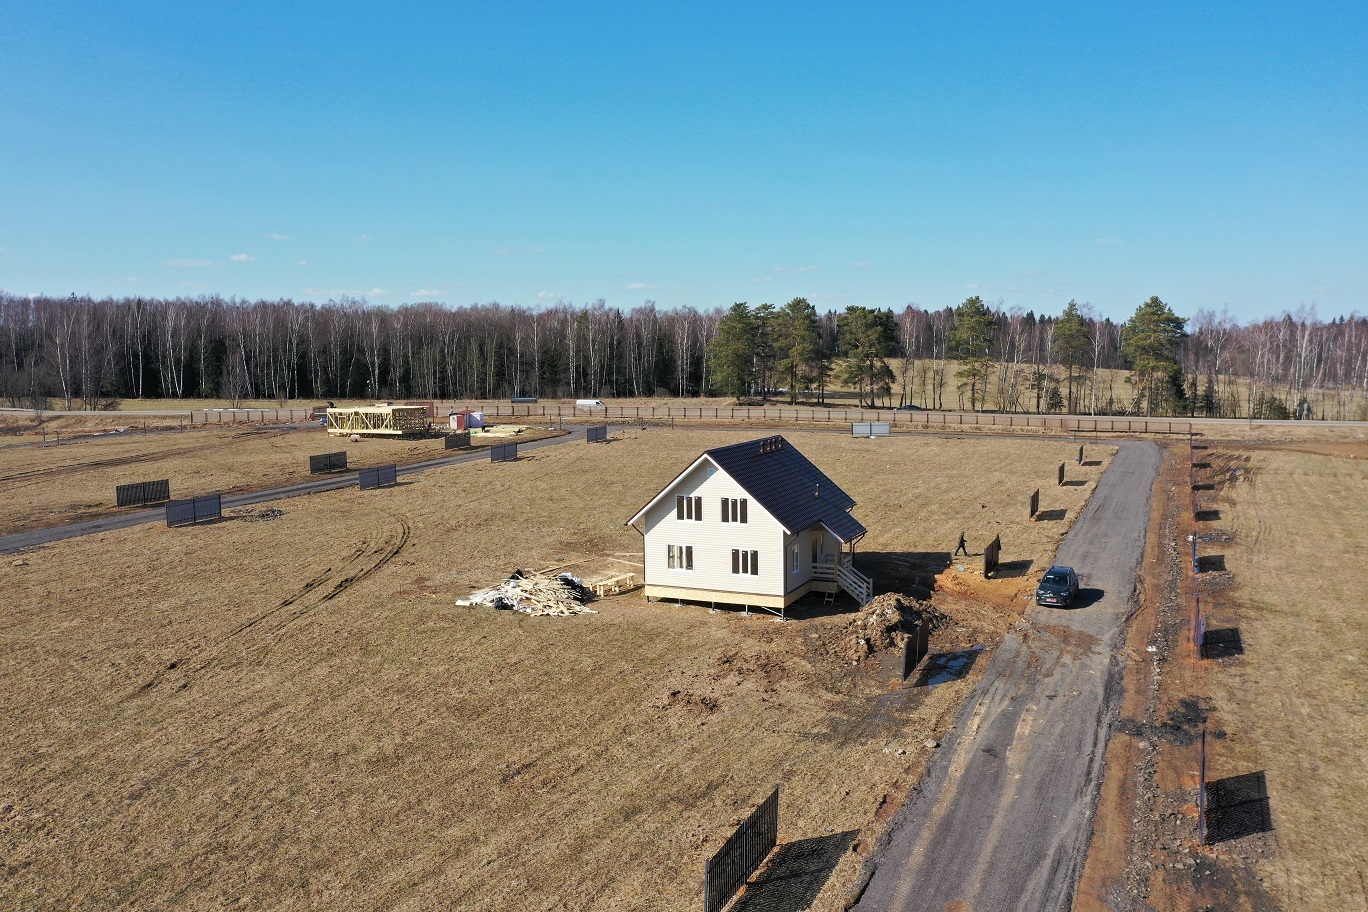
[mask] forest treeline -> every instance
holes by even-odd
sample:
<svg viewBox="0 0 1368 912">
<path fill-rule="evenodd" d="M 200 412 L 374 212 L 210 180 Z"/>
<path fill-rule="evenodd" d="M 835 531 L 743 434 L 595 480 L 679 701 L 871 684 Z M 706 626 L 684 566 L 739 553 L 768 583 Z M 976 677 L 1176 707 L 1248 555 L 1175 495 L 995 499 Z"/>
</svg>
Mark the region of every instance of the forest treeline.
<svg viewBox="0 0 1368 912">
<path fill-rule="evenodd" d="M 834 389 L 851 390 L 869 404 L 1023 412 L 1361 420 L 1368 417 L 1368 319 L 1356 314 L 1321 322 L 1312 309 L 1241 325 L 1224 312 L 1201 310 L 1184 319 L 1156 296 L 1139 304 L 1131 319 L 1119 324 L 1071 301 L 1058 316 L 992 305 L 975 296 L 954 307 L 930 310 L 910 305 L 899 311 L 854 306 L 821 314 L 803 297 L 781 305 L 659 309 L 651 302 L 626 310 L 597 302 L 535 309 L 494 303 L 451 307 L 427 302 L 387 308 L 349 297 L 324 303 L 227 299 L 216 296 L 164 299 L 18 296 L 0 293 L 0 394 L 12 407 L 30 407 L 53 397 L 91 409 L 122 398 L 319 399 L 375 398 L 466 399 L 717 395 L 796 402 L 822 401 Z"/>
</svg>

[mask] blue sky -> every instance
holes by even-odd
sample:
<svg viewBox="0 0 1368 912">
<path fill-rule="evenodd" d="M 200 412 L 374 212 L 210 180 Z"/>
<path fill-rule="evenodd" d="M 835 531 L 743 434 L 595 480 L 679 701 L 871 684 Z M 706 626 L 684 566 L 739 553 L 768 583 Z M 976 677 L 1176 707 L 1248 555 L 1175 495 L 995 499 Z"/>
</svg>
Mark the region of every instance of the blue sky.
<svg viewBox="0 0 1368 912">
<path fill-rule="evenodd" d="M 317 301 L 352 293 L 386 305 L 418 300 L 539 305 L 562 300 L 707 308 L 807 296 L 821 308 L 956 304 L 969 295 L 1054 314 L 1072 297 L 1120 319 L 1154 293 L 1185 315 L 1225 305 L 1243 321 L 1314 303 L 1323 318 L 1368 308 L 1368 8 L 1361 4 L 947 4 L 940 6 L 854 4 L 405 4 L 35 4 L 8 4 L 0 14 L 0 287 L 15 293 L 170 296 L 201 293 Z"/>
</svg>

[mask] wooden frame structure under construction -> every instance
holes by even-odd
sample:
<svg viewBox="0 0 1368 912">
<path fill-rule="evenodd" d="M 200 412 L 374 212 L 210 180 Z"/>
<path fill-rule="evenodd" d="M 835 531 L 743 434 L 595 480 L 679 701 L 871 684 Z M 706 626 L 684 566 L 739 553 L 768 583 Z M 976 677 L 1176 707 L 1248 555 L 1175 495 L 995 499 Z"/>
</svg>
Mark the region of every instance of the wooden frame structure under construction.
<svg viewBox="0 0 1368 912">
<path fill-rule="evenodd" d="M 423 406 L 399 406 L 387 404 L 377 404 L 372 406 L 329 408 L 327 412 L 327 430 L 330 435 L 339 436 L 353 435 L 391 437 L 420 436 L 426 432 L 428 420 L 428 410 Z"/>
</svg>

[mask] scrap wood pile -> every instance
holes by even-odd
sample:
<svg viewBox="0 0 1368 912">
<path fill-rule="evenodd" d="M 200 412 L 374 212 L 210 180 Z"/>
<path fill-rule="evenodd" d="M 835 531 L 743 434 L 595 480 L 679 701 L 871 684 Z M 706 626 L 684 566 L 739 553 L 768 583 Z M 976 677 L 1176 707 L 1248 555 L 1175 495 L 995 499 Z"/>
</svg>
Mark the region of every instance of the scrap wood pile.
<svg viewBox="0 0 1368 912">
<path fill-rule="evenodd" d="M 485 605 L 501 610 L 511 610 L 535 616 L 554 616 L 561 617 L 597 612 L 584 605 L 592 598 L 592 592 L 582 581 L 566 572 L 553 577 L 531 570 L 518 570 L 498 586 L 477 592 L 456 602 L 458 606 Z"/>
</svg>

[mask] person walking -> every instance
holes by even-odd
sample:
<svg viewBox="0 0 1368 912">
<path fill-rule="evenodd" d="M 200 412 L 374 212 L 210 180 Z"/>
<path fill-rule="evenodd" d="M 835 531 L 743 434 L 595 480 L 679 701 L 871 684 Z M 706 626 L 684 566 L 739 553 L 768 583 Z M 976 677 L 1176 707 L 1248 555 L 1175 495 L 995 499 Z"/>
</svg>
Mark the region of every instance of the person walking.
<svg viewBox="0 0 1368 912">
<path fill-rule="evenodd" d="M 962 550 L 965 556 L 969 556 L 970 553 L 967 548 L 965 533 L 962 531 L 959 537 L 957 548 L 952 556 L 958 556 Z"/>
</svg>

